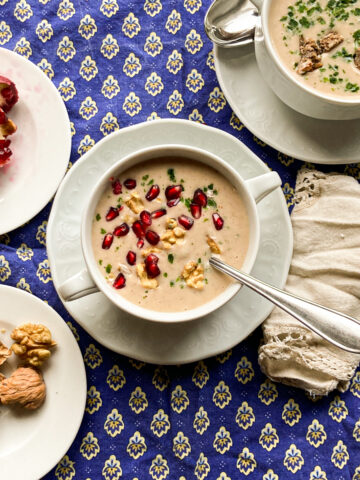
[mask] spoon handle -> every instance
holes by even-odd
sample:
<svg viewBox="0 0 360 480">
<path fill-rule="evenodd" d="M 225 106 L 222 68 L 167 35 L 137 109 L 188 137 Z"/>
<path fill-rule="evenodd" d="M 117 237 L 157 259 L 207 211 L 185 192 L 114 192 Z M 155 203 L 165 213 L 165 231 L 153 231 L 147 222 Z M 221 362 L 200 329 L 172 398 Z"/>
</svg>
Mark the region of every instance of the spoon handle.
<svg viewBox="0 0 360 480">
<path fill-rule="evenodd" d="M 352 317 L 348 316 L 306 300 L 267 284 L 257 279 L 234 268 L 215 257 L 210 257 L 210 264 L 222 272 L 227 274 L 258 293 L 292 316 L 319 335 L 335 345 L 349 352 L 360 354 L 360 322 Z"/>
</svg>

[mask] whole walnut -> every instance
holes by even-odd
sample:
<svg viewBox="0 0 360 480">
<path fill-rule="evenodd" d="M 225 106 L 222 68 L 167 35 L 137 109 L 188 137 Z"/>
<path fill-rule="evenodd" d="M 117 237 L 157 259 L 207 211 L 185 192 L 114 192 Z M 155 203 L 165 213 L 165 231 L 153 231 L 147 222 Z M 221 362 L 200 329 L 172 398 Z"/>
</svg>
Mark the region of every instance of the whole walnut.
<svg viewBox="0 0 360 480">
<path fill-rule="evenodd" d="M 46 396 L 46 387 L 41 372 L 31 367 L 19 367 L 14 371 L 10 377 L 0 382 L 0 402 L 5 405 L 9 405 L 18 404 L 27 409 L 34 410 L 40 407 L 44 401 Z"/>
</svg>

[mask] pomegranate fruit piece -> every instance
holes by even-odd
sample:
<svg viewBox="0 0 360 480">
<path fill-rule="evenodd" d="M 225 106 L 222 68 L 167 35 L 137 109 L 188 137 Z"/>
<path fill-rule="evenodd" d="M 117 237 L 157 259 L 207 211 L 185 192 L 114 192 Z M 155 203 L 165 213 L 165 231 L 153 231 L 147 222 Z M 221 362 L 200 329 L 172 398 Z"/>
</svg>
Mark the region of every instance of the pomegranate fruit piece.
<svg viewBox="0 0 360 480">
<path fill-rule="evenodd" d="M 153 263 L 157 264 L 159 260 L 160 259 L 156 256 L 158 255 L 153 254 L 149 254 L 145 259 L 145 263 L 146 265 L 149 264 Z"/>
<path fill-rule="evenodd" d="M 112 182 L 112 189 L 114 194 L 117 195 L 121 194 L 122 192 L 122 186 L 119 180 L 116 180 Z"/>
<path fill-rule="evenodd" d="M 142 249 L 144 245 L 144 241 L 143 239 L 139 239 L 137 243 L 137 247 L 140 249 Z"/>
<path fill-rule="evenodd" d="M 129 251 L 127 254 L 126 258 L 128 263 L 130 264 L 128 265 L 134 265 L 136 262 L 136 253 L 132 251 Z"/>
<path fill-rule="evenodd" d="M 192 227 L 194 223 L 194 220 L 191 218 L 185 215 L 182 215 L 178 217 L 178 220 L 179 224 L 183 226 L 186 230 L 190 230 Z"/>
<path fill-rule="evenodd" d="M 142 224 L 139 220 L 137 220 L 133 223 L 132 228 L 132 229 L 136 236 L 139 238 L 143 237 L 145 234 L 144 228 Z"/>
<path fill-rule="evenodd" d="M 148 230 L 145 235 L 146 239 L 151 245 L 155 245 L 159 243 L 160 239 L 159 235 L 155 232 L 151 230 Z"/>
<path fill-rule="evenodd" d="M 154 278 L 160 275 L 160 270 L 156 263 L 151 263 L 146 265 L 146 269 L 147 273 L 150 278 Z"/>
<path fill-rule="evenodd" d="M 145 197 L 148 201 L 152 201 L 153 200 L 159 195 L 160 191 L 160 189 L 159 185 L 156 184 L 151 186 Z"/>
<path fill-rule="evenodd" d="M 114 235 L 118 237 L 122 237 L 127 235 L 129 232 L 129 227 L 126 223 L 122 223 L 122 224 L 116 227 L 115 228 L 113 232 Z"/>
<path fill-rule="evenodd" d="M 137 183 L 135 179 L 126 179 L 124 182 L 124 186 L 129 190 L 136 188 Z"/>
<path fill-rule="evenodd" d="M 113 242 L 113 234 L 109 233 L 107 233 L 104 238 L 102 244 L 102 248 L 105 249 L 109 249 L 111 246 Z"/>
<path fill-rule="evenodd" d="M 126 283 L 126 279 L 123 273 L 119 273 L 117 277 L 116 278 L 113 283 L 113 287 L 116 289 L 121 289 L 125 287 Z"/>
<path fill-rule="evenodd" d="M 13 121 L 8 118 L 6 114 L 2 108 L 0 108 L 0 139 L 3 139 L 8 136 L 14 134 L 17 128 Z"/>
<path fill-rule="evenodd" d="M 151 213 L 151 217 L 154 219 L 160 218 L 161 217 L 166 214 L 166 209 L 159 209 Z"/>
<path fill-rule="evenodd" d="M 143 210 L 140 214 L 140 218 L 143 225 L 148 226 L 149 226 L 152 224 L 152 220 L 151 213 L 145 210 Z"/>
<path fill-rule="evenodd" d="M 9 112 L 14 105 L 15 105 L 18 100 L 18 92 L 14 83 L 9 79 L 3 76 L 0 76 L 0 106 L 5 112 Z"/>
<path fill-rule="evenodd" d="M 11 142 L 9 141 L 11 140 L 4 139 L 0 141 L 0 168 L 9 163 L 12 153 L 9 147 Z"/>
<path fill-rule="evenodd" d="M 170 208 L 175 206 L 180 202 L 180 198 L 177 198 L 173 199 L 167 202 L 167 206 Z"/>
<path fill-rule="evenodd" d="M 216 230 L 220 230 L 223 228 L 224 222 L 224 221 L 221 216 L 217 213 L 213 213 L 212 216 L 213 222 L 216 229 Z"/>
<path fill-rule="evenodd" d="M 119 216 L 119 209 L 114 207 L 110 207 L 106 215 L 106 221 L 111 221 L 117 217 Z"/>
<path fill-rule="evenodd" d="M 202 209 L 201 205 L 196 204 L 192 203 L 190 206 L 190 210 L 193 217 L 193 218 L 198 219 L 201 217 Z"/>
<path fill-rule="evenodd" d="M 165 195 L 168 201 L 169 200 L 181 198 L 180 197 L 183 189 L 181 185 L 171 185 L 167 187 L 165 191 Z"/>
<path fill-rule="evenodd" d="M 206 207 L 207 203 L 207 196 L 203 190 L 199 188 L 195 190 L 193 197 L 192 203 L 194 203 L 203 207 Z"/>
</svg>

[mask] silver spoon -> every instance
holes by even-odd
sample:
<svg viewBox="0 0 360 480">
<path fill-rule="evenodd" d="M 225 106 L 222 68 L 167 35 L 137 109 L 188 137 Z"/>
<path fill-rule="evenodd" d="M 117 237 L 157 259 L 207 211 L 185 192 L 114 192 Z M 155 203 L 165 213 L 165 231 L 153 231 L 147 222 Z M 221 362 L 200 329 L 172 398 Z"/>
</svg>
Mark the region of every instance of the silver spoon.
<svg viewBox="0 0 360 480">
<path fill-rule="evenodd" d="M 255 5 L 257 1 L 252 2 L 249 0 L 215 0 L 209 8 L 205 16 L 204 23 L 205 31 L 210 40 L 216 44 L 223 47 L 233 47 L 251 44 L 253 41 L 256 25 L 258 21 L 259 10 Z"/>
<path fill-rule="evenodd" d="M 352 317 L 345 315 L 312 302 L 308 301 L 269 285 L 255 278 L 236 269 L 215 257 L 211 257 L 209 262 L 214 267 L 220 271 L 227 274 L 258 293 L 292 316 L 319 335 L 335 345 L 349 352 L 360 354 L 360 322 Z"/>
</svg>

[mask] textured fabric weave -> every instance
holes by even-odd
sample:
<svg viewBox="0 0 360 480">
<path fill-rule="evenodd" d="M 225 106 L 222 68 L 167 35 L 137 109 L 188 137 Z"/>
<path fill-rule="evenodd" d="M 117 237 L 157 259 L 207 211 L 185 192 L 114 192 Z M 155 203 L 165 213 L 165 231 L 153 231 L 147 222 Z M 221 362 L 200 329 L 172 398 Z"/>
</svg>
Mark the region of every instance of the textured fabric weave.
<svg viewBox="0 0 360 480">
<path fill-rule="evenodd" d="M 46 226 L 51 204 L 25 226 L 0 238 L 0 282 L 30 291 L 46 301 L 62 315 L 79 342 L 87 369 L 88 401 L 83 423 L 73 444 L 59 464 L 46 476 L 46 480 L 118 480 L 164 480 L 232 480 L 246 477 L 267 480 L 299 478 L 303 479 L 344 480 L 360 478 L 360 371 L 352 381 L 349 391 L 313 402 L 302 391 L 271 383 L 261 372 L 256 361 L 260 335 L 259 330 L 233 350 L 218 357 L 187 366 L 164 368 L 132 361 L 107 350 L 87 335 L 65 311 L 53 287 L 45 246 Z M 0 45 L 27 57 L 50 77 L 62 95 L 69 113 L 73 131 L 72 164 L 101 138 L 119 128 L 159 117 L 183 118 L 202 122 L 223 129 L 241 140 L 282 177 L 284 194 L 291 209 L 296 172 L 302 163 L 275 151 L 254 137 L 233 114 L 220 89 L 215 75 L 211 44 L 203 32 L 203 19 L 210 0 L 0 0 Z M 359 179 L 359 165 L 338 168 Z M 45 441 L 56 442 L 55 431 L 53 438 Z"/>
</svg>

